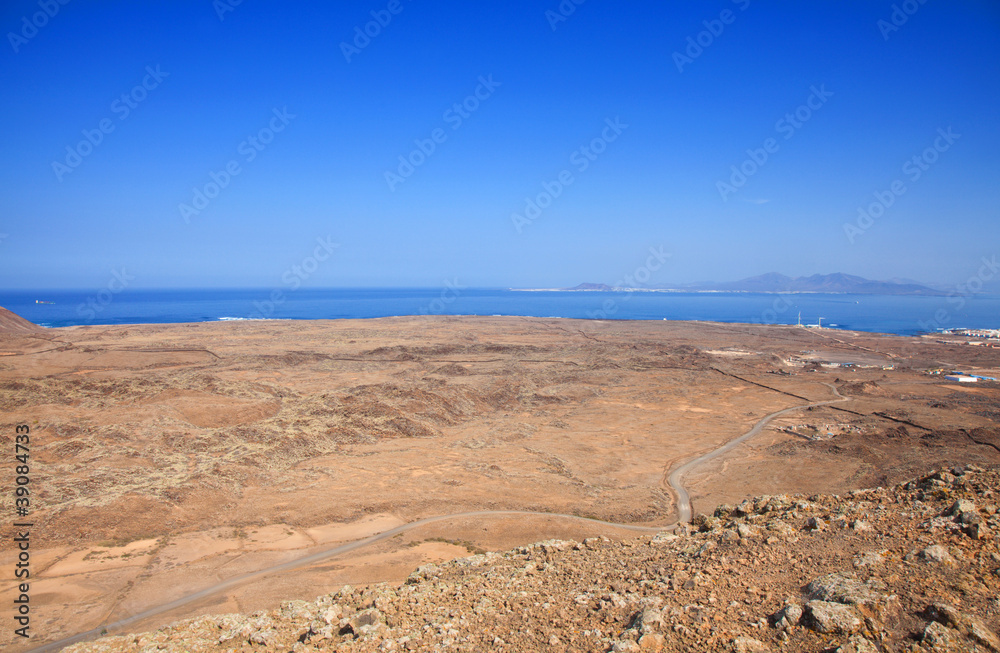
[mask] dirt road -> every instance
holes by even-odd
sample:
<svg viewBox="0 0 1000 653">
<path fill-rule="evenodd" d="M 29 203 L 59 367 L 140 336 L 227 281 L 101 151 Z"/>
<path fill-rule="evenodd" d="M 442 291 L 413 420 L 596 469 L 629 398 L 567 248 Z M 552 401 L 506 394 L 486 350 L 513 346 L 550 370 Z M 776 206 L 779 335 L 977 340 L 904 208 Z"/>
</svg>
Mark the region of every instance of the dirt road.
<svg viewBox="0 0 1000 653">
<path fill-rule="evenodd" d="M 838 398 L 784 409 L 769 414 L 756 423 L 749 431 L 718 448 L 694 459 L 678 467 L 669 475 L 667 482 L 677 498 L 678 522 L 690 522 L 692 514 L 690 495 L 681 483 L 682 477 L 693 468 L 715 457 L 730 451 L 742 443 L 758 434 L 772 419 L 791 412 L 811 407 L 823 406 L 849 400 L 842 396 L 832 384 L 823 384 L 828 386 Z"/>
<path fill-rule="evenodd" d="M 767 415 L 760 420 L 747 432 L 716 449 L 694 459 L 675 469 L 666 480 L 677 497 L 678 521 L 664 526 L 649 527 L 603 521 L 565 514 L 523 511 L 474 511 L 429 517 L 411 522 L 365 538 L 313 553 L 301 558 L 232 578 L 170 602 L 130 616 L 126 618 L 31 650 L 38 653 L 58 650 L 69 645 L 98 636 L 104 631 L 118 630 L 144 619 L 169 611 L 257 578 L 280 573 L 302 567 L 347 553 L 428 524 L 448 520 L 477 517 L 482 518 L 517 515 L 537 515 L 579 520 L 597 524 L 644 532 L 657 532 L 674 529 L 679 522 L 689 522 L 691 518 L 691 506 L 689 494 L 681 482 L 684 475 L 693 468 L 719 455 L 726 453 L 759 433 L 773 418 L 804 408 L 820 406 L 849 400 L 840 394 L 832 384 L 826 384 L 838 398 L 783 409 Z"/>
</svg>

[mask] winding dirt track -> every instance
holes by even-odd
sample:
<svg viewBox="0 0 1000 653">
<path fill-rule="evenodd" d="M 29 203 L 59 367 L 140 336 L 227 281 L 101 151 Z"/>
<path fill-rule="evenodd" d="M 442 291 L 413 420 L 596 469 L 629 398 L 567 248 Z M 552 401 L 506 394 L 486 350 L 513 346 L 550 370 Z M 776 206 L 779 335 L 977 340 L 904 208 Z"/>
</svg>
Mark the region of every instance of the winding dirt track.
<svg viewBox="0 0 1000 653">
<path fill-rule="evenodd" d="M 670 473 L 667 482 L 677 497 L 678 521 L 662 526 L 649 527 L 609 522 L 572 515 L 555 513 L 524 511 L 473 511 L 423 518 L 365 538 L 320 551 L 277 565 L 228 579 L 210 587 L 111 623 L 30 650 L 29 653 L 43 653 L 57 650 L 75 643 L 94 638 L 104 631 L 117 630 L 136 622 L 168 611 L 209 596 L 251 580 L 305 566 L 349 552 L 427 524 L 453 519 L 499 516 L 528 515 L 556 517 L 644 532 L 658 532 L 675 529 L 678 523 L 690 522 L 692 509 L 689 494 L 681 483 L 682 477 L 694 467 L 731 450 L 756 435 L 775 417 L 806 408 L 847 401 L 832 384 L 823 384 L 828 386 L 838 398 L 791 407 L 774 412 L 762 418 L 747 432 L 716 449 L 685 463 Z"/>
<path fill-rule="evenodd" d="M 521 515 L 544 516 L 576 520 L 644 532 L 658 532 L 674 528 L 676 524 L 660 527 L 649 527 L 609 522 L 567 514 L 526 511 L 502 511 L 473 511 L 423 518 L 365 538 L 313 553 L 284 563 L 232 578 L 194 593 L 94 629 L 32 649 L 28 653 L 40 653 L 59 649 L 100 635 L 102 630 L 116 630 L 141 620 L 179 607 L 257 578 L 290 570 L 334 557 L 394 536 L 398 534 L 424 525 L 445 520 L 478 517 Z"/>
<path fill-rule="evenodd" d="M 838 398 L 784 409 L 771 413 L 760 420 L 746 433 L 718 448 L 694 459 L 678 467 L 670 473 L 667 482 L 677 497 L 678 522 L 690 522 L 692 515 L 691 503 L 689 494 L 681 483 L 682 477 L 693 468 L 717 456 L 725 453 L 758 434 L 773 418 L 804 408 L 822 406 L 849 400 L 843 397 L 832 384 L 826 384 Z"/>
</svg>

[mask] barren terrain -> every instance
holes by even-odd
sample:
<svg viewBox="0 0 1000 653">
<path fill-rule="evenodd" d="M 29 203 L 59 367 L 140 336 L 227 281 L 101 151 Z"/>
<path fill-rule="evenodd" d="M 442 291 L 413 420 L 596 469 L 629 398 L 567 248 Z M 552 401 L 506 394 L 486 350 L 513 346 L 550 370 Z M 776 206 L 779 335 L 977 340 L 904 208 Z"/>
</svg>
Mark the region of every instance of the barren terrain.
<svg viewBox="0 0 1000 653">
<path fill-rule="evenodd" d="M 1000 482 L 998 472 L 971 465 L 942 470 L 892 487 L 852 491 L 849 495 L 775 495 L 744 499 L 736 506 L 724 505 L 669 533 L 625 539 L 545 540 L 502 553 L 492 552 L 419 567 L 401 584 L 376 584 L 361 588 L 342 586 L 311 601 L 287 601 L 272 610 L 192 618 L 145 633 L 105 637 L 69 648 L 74 653 L 310 652 L 371 653 L 385 651 L 621 652 L 682 653 L 701 651 L 728 653 L 993 653 L 1000 651 L 1000 518 L 996 504 Z"/>
<path fill-rule="evenodd" d="M 403 580 L 416 566 L 486 550 L 502 550 L 548 538 L 633 537 L 636 531 L 592 520 L 656 529 L 675 522 L 678 497 L 667 481 L 679 467 L 745 434 L 770 413 L 800 406 L 765 423 L 759 433 L 681 474 L 695 514 L 760 494 L 836 492 L 898 482 L 931 468 L 965 463 L 1000 464 L 1000 390 L 996 383 L 958 384 L 924 373 L 928 369 L 998 370 L 1000 351 L 940 338 L 910 338 L 788 327 L 659 322 L 599 322 L 556 319 L 416 317 L 372 320 L 240 322 L 48 329 L 0 334 L 0 436 L 11 451 L 16 423 L 32 426 L 32 646 L 121 621 L 230 581 L 228 586 L 127 625 L 130 632 L 197 615 L 268 609 L 287 599 L 310 599 L 341 585 Z M 294 562 L 424 518 L 496 511 L 428 522 L 335 556 Z M 13 494 L 7 484 L 0 501 L 5 532 L 13 531 Z M 5 629 L 0 638 L 4 650 L 25 650 Z M 15 554 L 5 546 L 0 563 L 9 569 Z M 5 579 L 0 591 L 11 597 L 15 584 Z M 257 573 L 283 565 L 281 573 Z"/>
</svg>

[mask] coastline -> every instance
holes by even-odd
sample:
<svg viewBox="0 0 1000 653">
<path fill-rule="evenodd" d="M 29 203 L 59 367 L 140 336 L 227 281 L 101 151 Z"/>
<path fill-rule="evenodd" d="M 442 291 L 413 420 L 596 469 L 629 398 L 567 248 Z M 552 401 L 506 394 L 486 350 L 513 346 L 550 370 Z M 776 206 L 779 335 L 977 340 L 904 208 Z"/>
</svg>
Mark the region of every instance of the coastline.
<svg viewBox="0 0 1000 653">
<path fill-rule="evenodd" d="M 579 292 L 602 293 L 627 293 L 638 292 L 661 293 L 696 294 L 745 294 L 784 295 L 854 295 L 872 297 L 947 297 L 948 293 L 941 292 L 927 293 L 883 293 L 848 291 L 806 290 L 750 290 L 728 289 L 699 289 L 620 287 L 608 288 L 506 288 L 512 292 Z M 988 297 L 1000 295 L 982 294 Z"/>
<path fill-rule="evenodd" d="M 959 388 L 936 368 L 999 377 L 997 350 L 960 345 L 959 338 L 888 337 L 869 333 L 698 321 L 598 320 L 478 316 L 428 316 L 321 320 L 270 320 L 76 327 L 4 336 L 0 377 L 16 420 L 31 420 L 33 460 L 44 461 L 47 478 L 33 506 L 32 556 L 57 562 L 39 571 L 32 586 L 44 606 L 38 625 L 52 641 L 120 624 L 130 630 L 151 630 L 183 618 L 274 609 L 284 601 L 310 600 L 332 588 L 403 582 L 414 569 L 482 551 L 503 551 L 547 539 L 629 538 L 637 527 L 659 528 L 752 495 L 835 493 L 887 485 L 956 457 L 980 465 L 996 463 L 995 449 L 969 445 L 968 431 L 993 428 L 987 402 L 996 382 L 981 381 Z"/>
<path fill-rule="evenodd" d="M 286 293 L 280 301 L 272 303 L 268 289 L 190 290 L 128 290 L 96 306 L 86 291 L 0 291 L 0 305 L 46 328 L 94 325 L 195 323 L 221 321 L 243 322 L 272 320 L 349 319 L 419 316 L 512 316 L 609 321 L 700 321 L 727 324 L 779 325 L 820 324 L 825 328 L 903 335 L 935 334 L 948 329 L 996 330 L 1000 306 L 1000 296 L 981 294 L 967 299 L 960 307 L 947 298 L 917 295 L 876 295 L 806 292 L 788 293 L 666 290 L 528 289 L 462 288 L 457 290 L 420 288 L 380 289 L 303 289 Z M 40 295 L 53 304 L 36 304 Z"/>
</svg>

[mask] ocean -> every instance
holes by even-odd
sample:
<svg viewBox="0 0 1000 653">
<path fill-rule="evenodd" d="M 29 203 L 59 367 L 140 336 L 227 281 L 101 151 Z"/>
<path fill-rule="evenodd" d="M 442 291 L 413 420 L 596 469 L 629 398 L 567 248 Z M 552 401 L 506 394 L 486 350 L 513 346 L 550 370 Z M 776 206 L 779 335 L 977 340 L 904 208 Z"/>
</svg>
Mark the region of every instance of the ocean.
<svg viewBox="0 0 1000 653">
<path fill-rule="evenodd" d="M 83 291 L 0 291 L 0 305 L 30 320 L 48 327 L 95 324 L 174 323 L 250 319 L 322 319 L 367 318 L 406 315 L 500 315 L 572 318 L 651 320 L 692 320 L 770 324 L 797 324 L 800 313 L 803 325 L 821 322 L 824 327 L 908 335 L 951 328 L 1000 328 L 1000 295 L 979 295 L 942 297 L 823 294 L 636 292 L 573 292 L 444 287 L 435 289 L 407 288 L 303 289 L 294 290 L 246 289 Z"/>
</svg>

